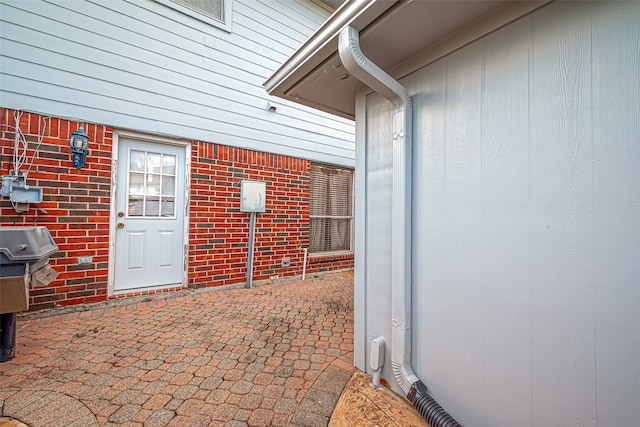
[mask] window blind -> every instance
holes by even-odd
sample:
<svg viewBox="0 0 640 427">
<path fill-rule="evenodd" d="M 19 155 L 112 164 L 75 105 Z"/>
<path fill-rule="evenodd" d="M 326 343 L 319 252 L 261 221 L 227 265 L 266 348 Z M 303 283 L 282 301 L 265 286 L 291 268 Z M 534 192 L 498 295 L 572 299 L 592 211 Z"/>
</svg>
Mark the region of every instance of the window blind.
<svg viewBox="0 0 640 427">
<path fill-rule="evenodd" d="M 351 232 L 353 201 L 352 187 L 353 183 L 353 170 L 323 165 L 311 164 L 310 233 L 310 253 L 351 250 Z"/>
<path fill-rule="evenodd" d="M 172 1 L 188 8 L 211 18 L 224 23 L 224 0 L 172 0 Z"/>
</svg>

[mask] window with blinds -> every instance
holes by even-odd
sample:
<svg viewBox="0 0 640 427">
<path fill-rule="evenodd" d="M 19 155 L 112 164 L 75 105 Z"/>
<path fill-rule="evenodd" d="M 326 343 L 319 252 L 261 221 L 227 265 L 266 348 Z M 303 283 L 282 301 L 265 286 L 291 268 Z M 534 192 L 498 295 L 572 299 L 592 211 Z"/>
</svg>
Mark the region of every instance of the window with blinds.
<svg viewBox="0 0 640 427">
<path fill-rule="evenodd" d="M 224 23 L 224 0 L 170 0 L 192 10 L 219 21 Z"/>
<path fill-rule="evenodd" d="M 317 164 L 311 164 L 310 233 L 310 253 L 345 251 L 351 250 L 351 234 L 353 215 L 353 170 Z"/>
<path fill-rule="evenodd" d="M 182 13 L 227 31 L 231 32 L 231 18 L 232 0 L 154 0 Z"/>
</svg>

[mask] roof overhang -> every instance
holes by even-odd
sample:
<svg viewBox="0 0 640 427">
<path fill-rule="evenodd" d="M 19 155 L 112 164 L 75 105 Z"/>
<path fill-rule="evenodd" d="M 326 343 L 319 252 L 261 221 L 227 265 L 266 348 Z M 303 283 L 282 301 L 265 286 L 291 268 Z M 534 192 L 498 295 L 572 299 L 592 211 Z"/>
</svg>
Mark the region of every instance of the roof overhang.
<svg viewBox="0 0 640 427">
<path fill-rule="evenodd" d="M 270 94 L 347 118 L 353 119 L 355 115 L 355 93 L 364 86 L 356 79 L 348 74 L 342 65 L 337 52 L 339 32 L 348 24 L 360 31 L 360 43 L 363 53 L 373 62 L 393 77 L 398 79 L 487 34 L 540 7 L 550 1 L 462 0 L 443 0 L 439 1 L 423 0 L 347 0 L 263 85 Z"/>
</svg>

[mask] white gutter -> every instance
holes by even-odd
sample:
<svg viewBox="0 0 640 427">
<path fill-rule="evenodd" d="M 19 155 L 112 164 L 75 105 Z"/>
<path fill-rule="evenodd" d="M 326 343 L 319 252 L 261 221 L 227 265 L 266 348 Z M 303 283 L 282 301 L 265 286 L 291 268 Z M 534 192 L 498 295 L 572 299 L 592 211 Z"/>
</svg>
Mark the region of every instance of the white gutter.
<svg viewBox="0 0 640 427">
<path fill-rule="evenodd" d="M 392 335 L 391 339 L 393 371 L 397 382 L 404 392 L 408 393 L 412 385 L 419 380 L 413 372 L 411 364 L 411 182 L 412 107 L 411 98 L 404 87 L 364 56 L 359 46 L 359 32 L 354 28 L 348 25 L 339 34 L 339 55 L 345 69 L 355 77 L 391 102 L 394 108 L 392 125 L 393 141 L 392 243 Z"/>
<path fill-rule="evenodd" d="M 307 41 L 262 85 L 272 95 L 276 86 L 281 84 L 286 78 L 297 72 L 301 72 L 303 76 L 312 71 L 314 66 L 335 53 L 335 38 L 339 31 L 347 25 L 365 26 L 369 24 L 394 4 L 398 0 L 381 2 L 374 0 L 347 0 L 330 18 L 326 20 Z M 314 65 L 309 64 L 309 58 L 315 59 Z"/>
</svg>

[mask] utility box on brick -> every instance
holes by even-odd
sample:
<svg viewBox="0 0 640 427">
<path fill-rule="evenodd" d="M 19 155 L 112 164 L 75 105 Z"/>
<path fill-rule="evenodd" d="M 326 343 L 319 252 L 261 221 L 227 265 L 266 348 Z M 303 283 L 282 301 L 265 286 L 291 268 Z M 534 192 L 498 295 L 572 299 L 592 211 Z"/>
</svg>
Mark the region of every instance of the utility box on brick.
<svg viewBox="0 0 640 427">
<path fill-rule="evenodd" d="M 266 208 L 266 182 L 262 181 L 257 181 L 243 180 L 241 183 L 241 197 L 240 212 L 265 212 Z"/>
</svg>

